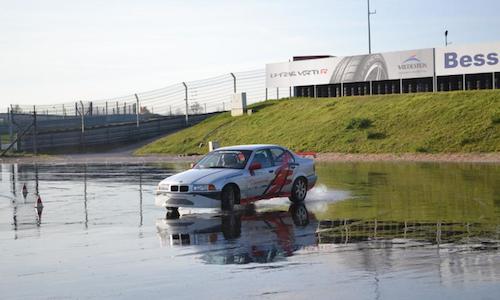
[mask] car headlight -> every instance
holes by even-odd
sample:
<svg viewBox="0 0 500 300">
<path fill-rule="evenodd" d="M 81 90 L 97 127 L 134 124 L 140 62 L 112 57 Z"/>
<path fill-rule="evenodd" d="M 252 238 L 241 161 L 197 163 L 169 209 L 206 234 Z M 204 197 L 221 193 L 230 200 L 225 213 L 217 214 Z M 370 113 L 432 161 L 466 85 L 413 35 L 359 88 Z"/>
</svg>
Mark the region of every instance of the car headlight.
<svg viewBox="0 0 500 300">
<path fill-rule="evenodd" d="M 196 184 L 194 185 L 193 186 L 193 191 L 196 192 L 210 191 L 214 191 L 215 190 L 215 186 L 212 184 Z"/>
<path fill-rule="evenodd" d="M 162 190 L 169 191 L 170 189 L 170 185 L 168 184 L 162 183 L 164 184 L 159 184 L 157 188 L 158 190 Z"/>
</svg>

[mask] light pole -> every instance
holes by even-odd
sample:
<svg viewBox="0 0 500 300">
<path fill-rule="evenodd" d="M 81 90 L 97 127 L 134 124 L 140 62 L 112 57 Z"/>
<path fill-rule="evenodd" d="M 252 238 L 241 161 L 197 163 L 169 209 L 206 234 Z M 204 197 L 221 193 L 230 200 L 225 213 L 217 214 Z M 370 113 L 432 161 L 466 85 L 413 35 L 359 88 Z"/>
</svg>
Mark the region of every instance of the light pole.
<svg viewBox="0 0 500 300">
<path fill-rule="evenodd" d="M 376 14 L 376 10 L 372 12 L 370 9 L 370 0 L 367 0 L 367 8 L 368 26 L 368 38 L 369 54 L 371 54 L 371 32 L 370 21 L 370 17 L 372 14 Z"/>
</svg>

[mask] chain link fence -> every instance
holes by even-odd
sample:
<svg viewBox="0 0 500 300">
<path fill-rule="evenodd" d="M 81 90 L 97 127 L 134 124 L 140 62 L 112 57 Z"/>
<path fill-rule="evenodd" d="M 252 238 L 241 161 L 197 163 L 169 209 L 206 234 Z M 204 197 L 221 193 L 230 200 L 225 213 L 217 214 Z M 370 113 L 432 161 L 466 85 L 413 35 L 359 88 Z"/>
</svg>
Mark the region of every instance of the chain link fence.
<svg viewBox="0 0 500 300">
<path fill-rule="evenodd" d="M 259 69 L 222 75 L 206 79 L 179 83 L 158 89 L 114 98 L 76 101 L 55 104 L 29 105 L 10 104 L 7 114 L 0 114 L 0 144 L 3 149 L 11 148 L 15 144 L 14 149 L 35 152 L 39 149 L 87 145 L 116 141 L 125 142 L 130 139 L 147 138 L 197 123 L 215 113 L 229 111 L 231 94 L 245 92 L 248 105 L 271 99 L 289 98 L 292 93 L 291 88 L 267 89 L 265 83 L 265 69 Z"/>
<path fill-rule="evenodd" d="M 180 83 L 154 90 L 114 98 L 90 100 L 84 100 L 55 104 L 33 105 L 11 105 L 10 109 L 17 114 L 32 114 L 35 110 L 39 116 L 52 116 L 56 118 L 85 115 L 90 116 L 133 115 L 140 115 L 144 117 L 148 115 L 159 116 L 165 116 L 194 115 L 226 111 L 230 111 L 230 95 L 234 93 L 246 92 L 248 105 L 269 99 L 276 99 L 290 97 L 291 90 L 287 88 L 267 90 L 265 86 L 265 70 L 261 69 L 243 72 L 232 73 L 201 80 Z M 111 122 L 121 120 L 117 119 Z"/>
</svg>

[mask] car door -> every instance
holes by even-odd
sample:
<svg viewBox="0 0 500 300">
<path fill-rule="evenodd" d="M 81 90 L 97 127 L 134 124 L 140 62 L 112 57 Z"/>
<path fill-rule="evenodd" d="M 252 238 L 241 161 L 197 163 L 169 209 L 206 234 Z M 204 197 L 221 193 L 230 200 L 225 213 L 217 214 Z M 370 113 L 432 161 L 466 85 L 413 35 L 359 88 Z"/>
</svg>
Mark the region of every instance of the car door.
<svg viewBox="0 0 500 300">
<path fill-rule="evenodd" d="M 270 148 L 271 156 L 272 154 L 273 163 L 276 169 L 274 170 L 275 177 L 270 187 L 267 192 L 273 194 L 289 193 L 291 191 L 294 175 L 296 168 L 296 164 L 293 155 L 288 151 L 279 147 Z"/>
<path fill-rule="evenodd" d="M 269 149 L 263 149 L 259 150 L 256 150 L 253 158 L 250 164 L 258 163 L 261 165 L 261 169 L 254 170 L 249 178 L 249 184 L 248 195 L 252 198 L 265 197 L 266 192 L 268 189 L 275 176 L 274 173 L 277 167 L 273 163 L 272 159 L 272 155 Z"/>
</svg>

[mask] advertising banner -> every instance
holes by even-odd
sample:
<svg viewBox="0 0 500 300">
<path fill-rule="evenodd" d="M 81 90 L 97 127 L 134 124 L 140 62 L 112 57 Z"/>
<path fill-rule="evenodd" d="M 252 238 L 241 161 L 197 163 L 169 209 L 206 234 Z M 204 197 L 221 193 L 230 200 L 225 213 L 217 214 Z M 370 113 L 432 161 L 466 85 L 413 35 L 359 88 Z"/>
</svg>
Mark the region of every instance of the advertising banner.
<svg viewBox="0 0 500 300">
<path fill-rule="evenodd" d="M 436 76 L 481 73 L 496 72 L 500 72 L 500 43 L 495 43 L 481 44 L 465 46 L 451 46 L 440 48 L 436 48 Z"/>
<path fill-rule="evenodd" d="M 316 85 L 340 83 L 374 81 L 405 78 L 432 77 L 434 72 L 433 61 L 433 53 L 432 49 L 422 49 L 416 50 L 384 53 L 378 54 L 326 58 L 271 64 L 266 65 L 266 87 L 270 88 L 295 86 Z"/>
</svg>

